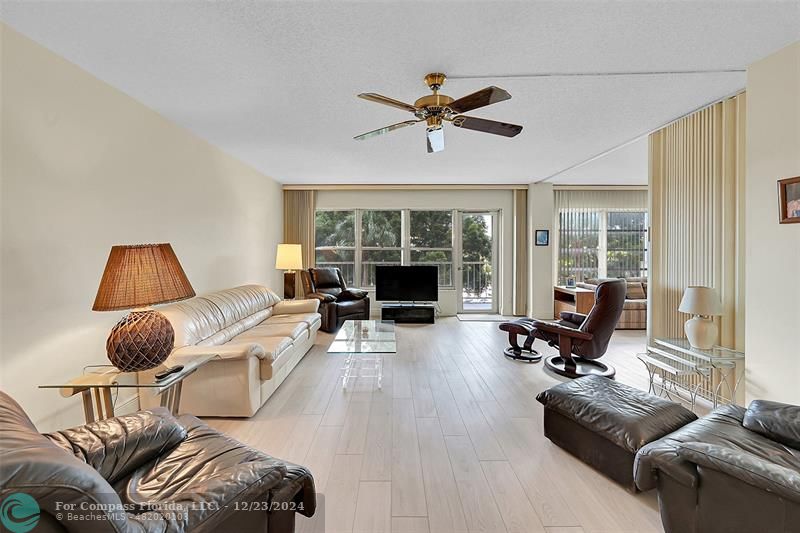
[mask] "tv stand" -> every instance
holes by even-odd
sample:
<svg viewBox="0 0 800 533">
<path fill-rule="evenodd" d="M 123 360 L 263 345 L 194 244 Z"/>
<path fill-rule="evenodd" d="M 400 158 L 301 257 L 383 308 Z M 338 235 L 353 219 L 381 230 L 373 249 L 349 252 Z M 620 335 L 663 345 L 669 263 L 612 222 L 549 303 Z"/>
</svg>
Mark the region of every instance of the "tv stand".
<svg viewBox="0 0 800 533">
<path fill-rule="evenodd" d="M 397 323 L 406 323 L 433 324 L 435 321 L 435 309 L 433 304 L 405 303 L 392 303 L 390 304 L 382 304 L 381 311 L 381 316 L 382 320 L 391 320 Z"/>
</svg>

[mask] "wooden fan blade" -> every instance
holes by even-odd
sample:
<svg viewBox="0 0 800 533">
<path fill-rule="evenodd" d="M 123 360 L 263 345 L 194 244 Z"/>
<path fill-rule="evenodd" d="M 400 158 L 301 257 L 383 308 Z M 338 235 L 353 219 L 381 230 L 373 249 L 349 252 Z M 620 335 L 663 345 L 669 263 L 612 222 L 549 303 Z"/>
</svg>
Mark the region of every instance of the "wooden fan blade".
<svg viewBox="0 0 800 533">
<path fill-rule="evenodd" d="M 360 98 L 370 101 L 393 107 L 412 112 L 413 113 L 417 111 L 417 108 L 409 104 L 387 97 L 374 93 L 362 93 L 357 95 Z"/>
<path fill-rule="evenodd" d="M 447 106 L 455 113 L 463 113 L 499 102 L 510 99 L 511 95 L 503 89 L 495 86 L 490 86 L 474 93 L 467 95 L 456 100 Z"/>
<path fill-rule="evenodd" d="M 523 128 L 522 126 L 501 122 L 462 115 L 458 115 L 452 119 L 453 125 L 457 127 L 477 131 L 508 137 L 513 137 L 519 134 Z"/>
<path fill-rule="evenodd" d="M 411 126 L 421 121 L 419 120 L 410 120 L 391 125 L 362 134 L 354 137 L 355 140 L 363 140 L 380 135 L 408 126 Z"/>
</svg>

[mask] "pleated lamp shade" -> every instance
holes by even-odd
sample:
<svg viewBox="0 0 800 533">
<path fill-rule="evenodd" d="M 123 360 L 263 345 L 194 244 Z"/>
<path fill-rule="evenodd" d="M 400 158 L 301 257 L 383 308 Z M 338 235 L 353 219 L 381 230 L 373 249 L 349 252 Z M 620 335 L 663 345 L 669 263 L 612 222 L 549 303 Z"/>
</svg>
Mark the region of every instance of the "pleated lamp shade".
<svg viewBox="0 0 800 533">
<path fill-rule="evenodd" d="M 196 295 L 180 264 L 170 244 L 166 244 L 152 244 L 113 246 L 104 271 L 92 309 L 96 311 L 108 311 L 138 308 L 182 300 Z"/>
</svg>

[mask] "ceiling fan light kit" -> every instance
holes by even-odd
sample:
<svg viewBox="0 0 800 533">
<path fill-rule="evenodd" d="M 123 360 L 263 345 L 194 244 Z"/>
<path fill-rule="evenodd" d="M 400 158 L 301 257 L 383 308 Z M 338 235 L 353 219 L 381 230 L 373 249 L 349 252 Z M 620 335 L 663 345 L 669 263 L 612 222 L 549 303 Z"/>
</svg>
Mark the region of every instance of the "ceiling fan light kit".
<svg viewBox="0 0 800 533">
<path fill-rule="evenodd" d="M 457 99 L 438 93 L 447 78 L 443 73 L 430 73 L 425 76 L 424 80 L 433 94 L 424 96 L 416 100 L 413 105 L 374 93 L 361 93 L 357 97 L 370 101 L 393 107 L 413 113 L 417 120 L 409 120 L 391 125 L 356 136 L 354 140 L 363 140 L 422 122 L 426 122 L 427 149 L 428 153 L 438 152 L 444 150 L 444 122 L 449 122 L 459 128 L 508 137 L 514 137 L 522 131 L 522 126 L 469 116 L 460 114 L 510 99 L 511 95 L 502 88 L 491 86 Z"/>
</svg>

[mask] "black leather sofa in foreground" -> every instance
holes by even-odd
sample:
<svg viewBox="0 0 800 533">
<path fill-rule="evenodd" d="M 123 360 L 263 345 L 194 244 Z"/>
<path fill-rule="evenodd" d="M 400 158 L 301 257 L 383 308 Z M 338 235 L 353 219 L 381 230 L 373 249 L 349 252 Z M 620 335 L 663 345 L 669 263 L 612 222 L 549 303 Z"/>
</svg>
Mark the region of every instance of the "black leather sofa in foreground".
<svg viewBox="0 0 800 533">
<path fill-rule="evenodd" d="M 243 533 L 290 533 L 294 531 L 295 513 L 314 515 L 316 503 L 313 478 L 306 468 L 281 461 L 242 444 L 212 429 L 193 416 L 183 415 L 176 419 L 163 408 L 157 408 L 48 434 L 40 434 L 20 406 L 9 396 L 0 391 L 0 500 L 15 499 L 39 510 L 35 532 L 126 533 L 159 532 L 164 533 L 235 531 Z"/>
<path fill-rule="evenodd" d="M 724 406 L 699 419 L 680 405 L 606 378 L 588 376 L 557 385 L 539 394 L 537 398 L 544 406 L 544 433 L 550 440 L 629 489 L 649 490 L 657 488 L 662 522 L 666 533 L 800 533 L 800 406 L 760 400 L 753 401 L 747 409 L 733 405 Z"/>
<path fill-rule="evenodd" d="M 725 406 L 642 448 L 635 459 L 635 481 L 640 490 L 657 488 L 662 522 L 667 533 L 800 533 L 800 406 L 757 400 L 746 409 L 733 405 Z"/>
</svg>

